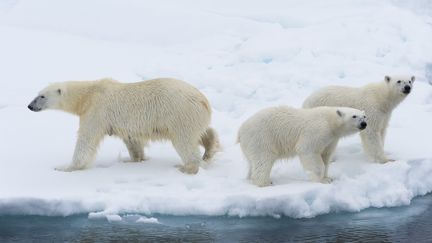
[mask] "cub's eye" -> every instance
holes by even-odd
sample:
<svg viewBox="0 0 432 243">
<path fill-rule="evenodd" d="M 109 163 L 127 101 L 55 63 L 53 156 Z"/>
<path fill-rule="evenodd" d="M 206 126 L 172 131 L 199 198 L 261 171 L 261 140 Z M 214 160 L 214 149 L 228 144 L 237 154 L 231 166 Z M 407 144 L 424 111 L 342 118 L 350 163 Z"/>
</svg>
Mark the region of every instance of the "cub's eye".
<svg viewBox="0 0 432 243">
<path fill-rule="evenodd" d="M 39 97 L 43 99 L 46 97 L 42 95 L 42 96 Z"/>
<path fill-rule="evenodd" d="M 354 118 L 354 119 L 358 117 L 355 115 L 353 115 L 352 118 Z"/>
<path fill-rule="evenodd" d="M 396 82 L 399 84 L 402 82 L 400 80 Z"/>
<path fill-rule="evenodd" d="M 412 81 L 409 81 L 410 85 Z"/>
</svg>

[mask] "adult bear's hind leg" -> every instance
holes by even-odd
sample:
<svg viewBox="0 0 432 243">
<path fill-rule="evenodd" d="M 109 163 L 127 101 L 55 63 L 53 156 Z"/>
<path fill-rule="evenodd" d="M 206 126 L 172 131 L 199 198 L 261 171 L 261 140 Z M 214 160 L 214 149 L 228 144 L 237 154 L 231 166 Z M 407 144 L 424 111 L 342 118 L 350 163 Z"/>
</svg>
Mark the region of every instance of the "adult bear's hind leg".
<svg viewBox="0 0 432 243">
<path fill-rule="evenodd" d="M 198 172 L 200 163 L 202 160 L 200 151 L 199 146 L 198 139 L 186 139 L 183 135 L 173 139 L 172 143 L 177 152 L 181 158 L 184 164 L 179 168 L 181 172 L 188 174 L 195 174 Z"/>
<path fill-rule="evenodd" d="M 145 143 L 139 139 L 128 137 L 127 139 L 123 139 L 124 142 L 127 148 L 132 162 L 138 162 L 142 161 L 146 159 L 144 151 L 144 145 Z"/>
</svg>

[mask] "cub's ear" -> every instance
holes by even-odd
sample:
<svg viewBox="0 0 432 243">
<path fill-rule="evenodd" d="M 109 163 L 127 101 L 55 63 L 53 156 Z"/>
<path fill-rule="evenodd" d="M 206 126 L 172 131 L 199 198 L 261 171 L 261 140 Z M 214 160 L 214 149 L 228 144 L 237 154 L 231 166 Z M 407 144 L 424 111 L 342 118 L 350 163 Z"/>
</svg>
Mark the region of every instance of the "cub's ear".
<svg viewBox="0 0 432 243">
<path fill-rule="evenodd" d="M 57 93 L 60 95 L 63 93 L 61 89 L 57 89 Z"/>
<path fill-rule="evenodd" d="M 412 76 L 411 79 L 412 82 L 416 81 L 415 80 L 415 76 Z"/>
<path fill-rule="evenodd" d="M 338 116 L 343 117 L 344 115 L 344 113 L 342 111 L 338 110 L 336 112 Z"/>
<path fill-rule="evenodd" d="M 391 80 L 391 77 L 389 76 L 385 76 L 385 80 L 388 84 Z"/>
</svg>

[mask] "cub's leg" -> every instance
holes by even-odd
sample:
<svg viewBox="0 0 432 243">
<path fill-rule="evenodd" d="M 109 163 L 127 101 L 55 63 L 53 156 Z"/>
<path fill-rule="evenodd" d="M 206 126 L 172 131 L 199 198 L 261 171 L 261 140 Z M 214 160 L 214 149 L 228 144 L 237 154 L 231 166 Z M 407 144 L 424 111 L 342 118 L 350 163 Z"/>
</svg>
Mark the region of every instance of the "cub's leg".
<svg viewBox="0 0 432 243">
<path fill-rule="evenodd" d="M 247 178 L 248 179 L 250 180 L 252 175 L 252 171 L 255 169 L 253 169 L 253 165 L 250 161 L 249 164 Z"/>
<path fill-rule="evenodd" d="M 253 159 L 249 161 L 250 170 L 249 174 L 251 175 L 249 177 L 253 184 L 259 186 L 259 187 L 270 186 L 272 183 L 270 177 L 271 170 L 273 166 L 275 161 L 271 158 L 261 158 L 257 160 Z"/>
<path fill-rule="evenodd" d="M 329 177 L 328 176 L 328 169 L 330 164 L 330 160 L 333 153 L 336 148 L 338 141 L 334 141 L 336 142 L 333 142 L 325 148 L 321 156 L 325 166 L 324 171 L 324 180 L 331 182 L 333 180 Z"/>
<path fill-rule="evenodd" d="M 301 162 L 303 166 L 306 171 L 310 172 L 310 177 L 312 181 L 324 183 L 329 183 L 329 181 L 324 177 L 325 173 L 325 165 L 323 160 L 322 159 L 321 154 L 313 153 L 311 154 L 299 154 L 299 157 Z"/>
</svg>

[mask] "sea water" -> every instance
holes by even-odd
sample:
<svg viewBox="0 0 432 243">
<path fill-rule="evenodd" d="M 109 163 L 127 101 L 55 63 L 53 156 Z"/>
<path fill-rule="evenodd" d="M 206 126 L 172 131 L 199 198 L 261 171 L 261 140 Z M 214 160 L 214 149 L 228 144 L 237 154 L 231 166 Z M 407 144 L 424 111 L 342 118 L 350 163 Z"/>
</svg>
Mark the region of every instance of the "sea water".
<svg viewBox="0 0 432 243">
<path fill-rule="evenodd" d="M 153 242 L 432 242 L 432 195 L 417 198 L 408 206 L 389 208 L 372 208 L 356 213 L 335 213 L 307 219 L 296 219 L 285 217 L 278 218 L 266 217 L 251 217 L 241 218 L 237 217 L 181 216 L 151 215 L 159 219 L 157 223 L 150 223 L 136 222 L 140 215 L 123 215 L 120 221 L 109 221 L 105 219 L 89 219 L 87 215 L 78 215 L 63 217 L 31 216 L 0 216 L 0 242 L 49 242 L 78 241 L 83 242 L 106 241 Z"/>
</svg>

